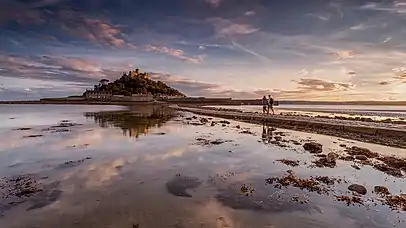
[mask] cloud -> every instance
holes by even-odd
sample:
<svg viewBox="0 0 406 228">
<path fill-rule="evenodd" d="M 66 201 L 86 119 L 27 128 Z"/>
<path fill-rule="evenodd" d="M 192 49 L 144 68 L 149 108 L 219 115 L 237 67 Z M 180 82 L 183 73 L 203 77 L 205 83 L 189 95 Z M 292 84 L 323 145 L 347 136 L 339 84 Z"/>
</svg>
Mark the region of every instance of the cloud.
<svg viewBox="0 0 406 228">
<path fill-rule="evenodd" d="M 393 37 L 387 37 L 386 39 L 382 41 L 382 43 L 386 43 L 390 41 L 392 38 Z"/>
<path fill-rule="evenodd" d="M 212 95 L 215 91 L 221 91 L 223 87 L 222 85 L 193 80 L 177 76 L 155 72 L 150 72 L 150 75 L 151 79 L 158 80 L 162 81 L 175 88 L 181 91 L 189 96 L 208 96 Z"/>
<path fill-rule="evenodd" d="M 353 58 L 355 54 L 354 51 L 350 50 L 345 50 L 341 51 L 338 51 L 334 53 L 332 53 L 340 59 L 346 59 Z"/>
<path fill-rule="evenodd" d="M 98 19 L 84 18 L 78 20 L 70 17 L 78 15 L 74 14 L 65 13 L 67 14 L 62 14 L 65 21 L 61 28 L 72 36 L 84 39 L 94 43 L 108 46 L 119 47 L 123 47 L 126 42 L 121 38 L 124 34 L 122 32 L 119 27 L 110 24 L 102 19 Z"/>
<path fill-rule="evenodd" d="M 229 20 L 218 17 L 213 17 L 215 18 L 209 18 L 205 20 L 210 23 L 214 26 L 215 32 L 216 37 L 234 37 L 240 35 L 246 35 L 254 33 L 259 31 L 260 29 L 247 24 L 240 24 L 232 22 Z"/>
<path fill-rule="evenodd" d="M 395 78 L 398 79 L 406 79 L 406 67 L 396 67 L 398 68 L 393 68 L 392 70 L 395 74 L 396 75 Z"/>
<path fill-rule="evenodd" d="M 365 30 L 369 28 L 371 26 L 368 26 L 362 23 L 359 24 L 351 27 L 350 26 L 350 30 Z"/>
<path fill-rule="evenodd" d="M 250 11 L 248 11 L 243 14 L 246 16 L 254 16 L 256 13 L 256 11 L 252 10 Z"/>
<path fill-rule="evenodd" d="M 257 53 L 257 52 L 254 51 L 249 49 L 234 41 L 232 41 L 233 46 L 247 53 L 257 57 L 263 60 L 267 60 L 269 61 L 271 60 L 267 57 Z"/>
<path fill-rule="evenodd" d="M 350 83 L 339 83 L 320 79 L 308 78 L 303 78 L 297 81 L 294 81 L 298 83 L 299 87 L 300 90 L 305 91 L 317 91 L 322 92 L 333 91 L 337 91 L 348 90 L 354 88 L 354 85 Z"/>
<path fill-rule="evenodd" d="M 310 13 L 306 15 L 308 15 L 308 16 L 316 18 L 322 21 L 329 21 L 330 19 L 331 18 L 322 15 Z"/>
<path fill-rule="evenodd" d="M 309 71 L 307 69 L 303 69 L 297 72 L 298 75 L 302 75 L 305 76 L 309 74 Z"/>
<path fill-rule="evenodd" d="M 220 4 L 225 0 L 203 0 L 213 8 L 216 8 L 220 6 Z"/>
<path fill-rule="evenodd" d="M 1 75 L 18 78 L 44 79 L 47 80 L 75 81 L 84 82 L 93 82 L 103 77 L 110 78 L 112 76 L 117 77 L 120 72 L 103 68 L 98 64 L 90 60 L 78 57 L 62 56 L 31 56 L 31 57 L 12 55 L 0 55 L 0 63 Z"/>
<path fill-rule="evenodd" d="M 147 52 L 163 53 L 174 57 L 186 62 L 188 62 L 198 64 L 202 62 L 203 62 L 203 56 L 199 55 L 200 56 L 196 56 L 190 57 L 185 55 L 185 54 L 182 50 L 176 49 L 172 49 L 167 47 L 161 46 L 146 45 L 143 50 Z"/>
<path fill-rule="evenodd" d="M 386 1 L 388 2 L 383 1 L 379 3 L 369 3 L 365 4 L 360 7 L 361 10 L 367 10 L 384 11 L 400 15 L 405 14 L 406 14 L 406 2 L 400 1 Z"/>
</svg>

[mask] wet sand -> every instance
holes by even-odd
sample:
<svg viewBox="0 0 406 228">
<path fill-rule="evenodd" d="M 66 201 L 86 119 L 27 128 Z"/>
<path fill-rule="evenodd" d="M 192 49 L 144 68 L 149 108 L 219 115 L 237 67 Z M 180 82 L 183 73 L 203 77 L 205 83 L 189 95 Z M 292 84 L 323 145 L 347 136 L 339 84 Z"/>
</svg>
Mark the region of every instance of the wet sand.
<svg viewBox="0 0 406 228">
<path fill-rule="evenodd" d="M 373 143 L 402 148 L 406 148 L 406 126 L 402 125 L 374 122 L 370 123 L 366 123 L 362 121 L 335 119 L 319 118 L 315 117 L 299 116 L 269 115 L 264 115 L 256 113 L 249 113 L 235 112 L 231 110 L 214 110 L 211 108 L 193 107 L 171 106 L 178 110 L 188 111 L 199 114 L 231 119 L 254 123 L 264 123 L 271 124 L 276 127 L 303 131 L 308 132 L 335 136 L 350 139 L 354 139 L 365 142 Z"/>
<path fill-rule="evenodd" d="M 11 112 L 1 118 L 8 123 L 0 128 L 0 172 L 2 176 L 0 183 L 0 206 L 1 210 L 0 227 L 155 227 L 211 227 L 215 228 L 226 227 L 264 227 L 285 228 L 296 227 L 313 228 L 404 227 L 406 217 L 402 192 L 405 188 L 403 164 L 406 150 L 397 148 L 329 136 L 284 129 L 267 123 L 258 125 L 185 112 L 176 112 L 160 107 L 135 107 L 131 110 L 90 111 L 79 107 L 72 107 L 68 110 L 57 106 L 40 108 L 43 113 L 53 113 L 53 118 L 38 124 L 33 124 L 39 116 L 25 122 L 18 119 L 23 117 Z M 43 135 L 39 137 L 23 137 L 29 135 Z"/>
</svg>

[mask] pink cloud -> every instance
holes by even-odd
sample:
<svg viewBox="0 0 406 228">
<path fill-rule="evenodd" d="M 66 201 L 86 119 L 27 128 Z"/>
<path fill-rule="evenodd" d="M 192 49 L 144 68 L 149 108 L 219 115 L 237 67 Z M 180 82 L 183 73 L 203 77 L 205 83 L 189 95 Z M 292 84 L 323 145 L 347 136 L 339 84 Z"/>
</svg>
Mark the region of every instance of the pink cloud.
<svg viewBox="0 0 406 228">
<path fill-rule="evenodd" d="M 182 50 L 169 48 L 168 47 L 160 46 L 159 46 L 148 45 L 144 46 L 144 51 L 148 52 L 163 53 L 174 57 L 179 59 L 183 61 L 197 64 L 202 62 L 203 60 L 203 56 L 196 56 L 190 57 L 185 55 L 185 54 Z"/>
<path fill-rule="evenodd" d="M 233 37 L 237 35 L 246 35 L 260 31 L 259 30 L 259 29 L 247 24 L 241 24 L 232 22 L 229 20 L 224 19 L 219 17 L 214 17 L 216 18 L 211 18 L 207 19 L 208 22 L 213 24 L 215 31 L 217 37 Z"/>
<path fill-rule="evenodd" d="M 92 42 L 110 46 L 118 47 L 122 47 L 126 42 L 121 38 L 120 38 L 123 34 L 121 30 L 117 27 L 106 22 L 100 19 L 93 19 L 85 18 L 82 23 L 72 24 L 66 23 L 62 28 L 70 34 L 70 35 L 88 40 Z"/>
</svg>

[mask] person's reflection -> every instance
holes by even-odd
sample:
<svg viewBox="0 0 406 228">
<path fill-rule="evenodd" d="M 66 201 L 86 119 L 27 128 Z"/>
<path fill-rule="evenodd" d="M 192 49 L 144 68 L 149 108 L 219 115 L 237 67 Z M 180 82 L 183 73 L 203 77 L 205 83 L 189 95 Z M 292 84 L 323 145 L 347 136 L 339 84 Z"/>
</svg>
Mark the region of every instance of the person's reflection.
<svg viewBox="0 0 406 228">
<path fill-rule="evenodd" d="M 265 144 L 269 144 L 271 141 L 273 136 L 271 128 L 268 126 L 263 125 L 262 138 L 262 142 Z"/>
<path fill-rule="evenodd" d="M 265 125 L 263 125 L 262 138 L 262 142 L 265 144 L 267 144 L 267 140 L 268 142 L 267 137 L 267 131 Z"/>
<path fill-rule="evenodd" d="M 271 127 L 269 126 L 267 126 L 267 139 L 268 143 L 270 143 L 273 137 L 273 133 Z"/>
</svg>

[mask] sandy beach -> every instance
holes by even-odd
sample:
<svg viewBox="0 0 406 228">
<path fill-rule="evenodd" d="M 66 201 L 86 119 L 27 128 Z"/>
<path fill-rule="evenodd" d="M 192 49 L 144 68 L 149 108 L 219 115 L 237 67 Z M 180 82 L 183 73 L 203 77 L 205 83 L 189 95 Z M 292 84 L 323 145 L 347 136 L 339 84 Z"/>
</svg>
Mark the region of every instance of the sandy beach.
<svg viewBox="0 0 406 228">
<path fill-rule="evenodd" d="M 351 139 L 355 139 L 360 141 L 373 143 L 403 148 L 406 148 L 406 125 L 400 124 L 394 124 L 378 122 L 370 122 L 341 119 L 333 119 L 316 117 L 302 116 L 269 115 L 265 116 L 261 114 L 249 112 L 240 112 L 230 109 L 220 109 L 192 106 L 187 107 L 183 106 L 173 106 L 175 109 L 192 112 L 198 114 L 207 115 L 230 119 L 238 120 L 252 123 L 269 124 L 276 127 L 280 127 L 284 128 L 328 135 Z"/>
</svg>

